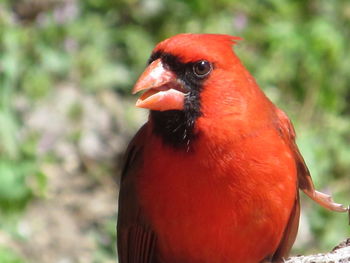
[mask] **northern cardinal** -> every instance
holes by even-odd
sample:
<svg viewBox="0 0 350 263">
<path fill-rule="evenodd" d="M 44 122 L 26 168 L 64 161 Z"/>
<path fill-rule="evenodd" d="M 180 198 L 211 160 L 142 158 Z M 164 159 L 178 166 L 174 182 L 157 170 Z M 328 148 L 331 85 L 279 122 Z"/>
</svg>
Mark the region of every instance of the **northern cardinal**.
<svg viewBox="0 0 350 263">
<path fill-rule="evenodd" d="M 279 262 L 288 255 L 297 233 L 300 209 L 298 187 L 311 198 L 328 209 L 343 212 L 348 210 L 341 205 L 334 203 L 328 195 L 315 191 L 309 172 L 295 142 L 295 134 L 292 124 L 284 112 L 276 107 L 264 94 L 232 50 L 232 46 L 238 38 L 226 35 L 212 34 L 180 34 L 163 41 L 156 46 L 151 55 L 148 66 L 135 85 L 133 93 L 144 91 L 135 105 L 150 110 L 148 122 L 140 129 L 131 142 L 127 150 L 120 185 L 118 225 L 118 247 L 120 263 L 235 263 Z"/>
</svg>

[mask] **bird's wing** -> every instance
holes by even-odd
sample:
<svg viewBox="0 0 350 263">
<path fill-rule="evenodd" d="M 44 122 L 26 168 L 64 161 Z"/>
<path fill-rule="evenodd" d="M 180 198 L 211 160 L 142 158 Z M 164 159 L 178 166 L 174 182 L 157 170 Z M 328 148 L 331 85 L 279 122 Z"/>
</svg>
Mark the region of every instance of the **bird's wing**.
<svg viewBox="0 0 350 263">
<path fill-rule="evenodd" d="M 300 209 L 299 194 L 297 191 L 297 197 L 296 195 L 295 203 L 291 212 L 288 223 L 284 231 L 284 233 L 279 245 L 272 258 L 272 262 L 276 263 L 277 262 L 283 262 L 283 259 L 287 258 L 292 247 L 294 243 L 298 230 L 300 213 Z"/>
<path fill-rule="evenodd" d="M 296 163 L 298 180 L 298 186 L 302 191 L 319 204 L 333 211 L 344 212 L 348 210 L 343 205 L 335 203 L 329 195 L 316 191 L 309 171 L 295 141 L 295 131 L 288 117 L 283 111 L 276 108 L 276 127 L 281 137 L 289 146 L 293 154 Z M 283 262 L 282 259 L 288 256 L 290 250 L 295 240 L 297 234 L 299 222 L 300 210 L 299 193 L 297 193 L 294 206 L 279 246 L 273 256 L 272 262 Z"/>
<path fill-rule="evenodd" d="M 296 144 L 295 139 L 295 132 L 293 126 L 290 121 L 286 114 L 281 110 L 276 108 L 277 120 L 277 127 L 280 135 L 289 146 L 293 153 L 296 162 L 298 178 L 298 184 L 300 189 L 313 200 L 322 206 L 330 210 L 340 212 L 345 212 L 349 210 L 341 204 L 336 203 L 333 201 L 331 196 L 321 192 L 315 190 L 313 182 L 310 173 L 300 152 Z"/>
<path fill-rule="evenodd" d="M 145 124 L 139 131 L 132 140 L 129 145 L 125 155 L 124 164 L 122 169 L 120 186 L 118 220 L 117 228 L 118 236 L 117 244 L 120 263 L 150 263 L 155 262 L 154 255 L 156 237 L 154 233 L 143 216 L 137 197 L 135 190 L 135 182 L 137 173 L 142 163 L 143 146 L 147 129 Z"/>
</svg>

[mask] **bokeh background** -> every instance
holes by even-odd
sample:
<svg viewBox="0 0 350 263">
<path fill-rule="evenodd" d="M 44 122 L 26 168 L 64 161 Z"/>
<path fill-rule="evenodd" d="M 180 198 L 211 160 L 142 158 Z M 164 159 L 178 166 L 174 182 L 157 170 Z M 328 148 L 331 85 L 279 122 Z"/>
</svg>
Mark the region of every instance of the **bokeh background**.
<svg viewBox="0 0 350 263">
<path fill-rule="evenodd" d="M 146 112 L 133 107 L 135 99 L 129 93 L 134 82 L 144 67 L 153 46 L 162 39 L 181 32 L 207 32 L 237 35 L 245 38 L 234 48 L 244 63 L 270 98 L 289 114 L 295 125 L 298 135 L 298 144 L 311 171 L 318 189 L 333 194 L 337 202 L 350 203 L 350 2 L 346 0 L 262 0 L 243 1 L 223 0 L 210 1 L 196 0 L 119 0 L 113 1 L 92 0 L 0 0 L 0 263 L 45 262 L 63 263 L 78 262 L 116 262 L 115 246 L 118 184 L 116 180 L 122 154 L 129 139 L 146 117 Z M 327 251 L 350 234 L 346 215 L 331 213 L 303 197 L 303 211 L 299 236 L 293 253 L 307 253 Z"/>
</svg>

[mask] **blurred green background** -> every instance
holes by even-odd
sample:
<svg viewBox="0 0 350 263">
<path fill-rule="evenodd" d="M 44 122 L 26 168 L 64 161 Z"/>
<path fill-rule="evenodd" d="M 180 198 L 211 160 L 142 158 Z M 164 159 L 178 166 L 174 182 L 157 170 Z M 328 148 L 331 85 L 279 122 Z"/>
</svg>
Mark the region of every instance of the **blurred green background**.
<svg viewBox="0 0 350 263">
<path fill-rule="evenodd" d="M 115 237 L 117 186 L 114 182 L 119 166 L 119 161 L 128 140 L 146 118 L 146 112 L 134 108 L 130 90 L 139 73 L 143 70 L 150 52 L 156 43 L 163 39 L 182 32 L 224 33 L 244 37 L 234 49 L 253 74 L 262 88 L 274 102 L 287 112 L 295 124 L 298 136 L 298 144 L 306 160 L 318 189 L 333 194 L 337 202 L 350 203 L 350 44 L 350 2 L 346 0 L 262 0 L 244 1 L 222 0 L 211 1 L 195 0 L 191 1 L 133 0 L 104 1 L 100 0 L 0 0 L 0 263 L 38 262 L 116 262 Z M 304 197 L 300 233 L 293 253 L 309 253 L 329 250 L 350 234 L 346 215 L 328 212 Z"/>
</svg>

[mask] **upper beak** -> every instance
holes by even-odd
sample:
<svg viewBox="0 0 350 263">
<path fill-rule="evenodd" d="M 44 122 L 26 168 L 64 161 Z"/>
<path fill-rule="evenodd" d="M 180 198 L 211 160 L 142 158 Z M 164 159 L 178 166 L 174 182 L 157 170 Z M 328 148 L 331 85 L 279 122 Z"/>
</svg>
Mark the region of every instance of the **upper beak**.
<svg viewBox="0 0 350 263">
<path fill-rule="evenodd" d="M 136 107 L 146 108 L 152 110 L 164 111 L 169 110 L 183 110 L 184 108 L 185 92 L 183 86 L 174 73 L 168 69 L 164 68 L 161 59 L 157 59 L 150 64 L 142 74 L 136 83 L 132 91 L 132 95 L 142 90 L 146 90 L 146 92 L 142 94 L 136 103 Z"/>
</svg>

